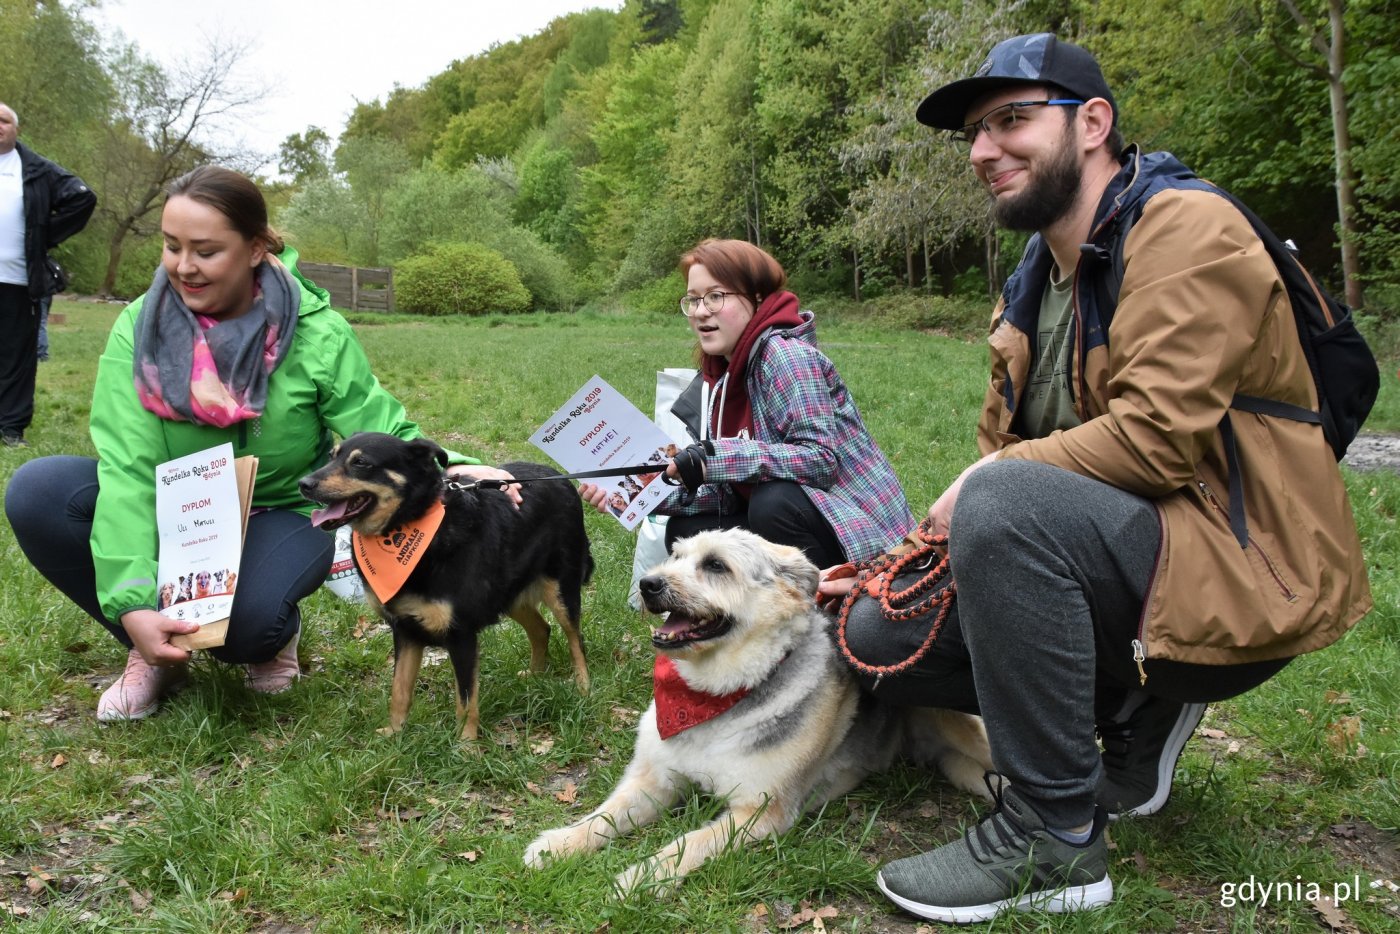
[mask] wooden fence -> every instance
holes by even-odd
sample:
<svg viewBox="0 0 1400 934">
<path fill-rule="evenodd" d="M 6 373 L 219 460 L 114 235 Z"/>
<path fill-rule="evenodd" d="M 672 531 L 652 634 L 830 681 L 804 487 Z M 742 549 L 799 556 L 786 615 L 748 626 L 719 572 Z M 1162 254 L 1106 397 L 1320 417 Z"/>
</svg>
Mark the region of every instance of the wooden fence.
<svg viewBox="0 0 1400 934">
<path fill-rule="evenodd" d="M 298 267 L 305 276 L 330 292 L 333 305 L 343 310 L 389 312 L 394 310 L 393 272 L 391 268 L 368 268 L 303 262 L 299 262 Z"/>
</svg>

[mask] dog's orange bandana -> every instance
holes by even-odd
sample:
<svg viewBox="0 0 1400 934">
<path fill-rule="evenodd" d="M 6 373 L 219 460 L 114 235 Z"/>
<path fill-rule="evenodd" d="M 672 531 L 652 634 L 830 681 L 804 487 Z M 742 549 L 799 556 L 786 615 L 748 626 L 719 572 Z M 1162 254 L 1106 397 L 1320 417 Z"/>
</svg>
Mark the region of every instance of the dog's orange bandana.
<svg viewBox="0 0 1400 934">
<path fill-rule="evenodd" d="M 735 705 L 749 693 L 749 688 L 742 688 L 732 693 L 721 695 L 710 694 L 693 689 L 683 680 L 671 659 L 663 653 L 657 653 L 654 669 L 654 693 L 657 727 L 662 740 L 666 740 L 685 730 L 705 722 L 723 713 Z"/>
<path fill-rule="evenodd" d="M 425 514 L 415 521 L 381 535 L 366 537 L 357 532 L 352 532 L 352 542 L 357 566 L 380 603 L 387 603 L 401 588 L 418 563 L 442 523 L 445 512 L 444 504 L 439 500 Z"/>
</svg>

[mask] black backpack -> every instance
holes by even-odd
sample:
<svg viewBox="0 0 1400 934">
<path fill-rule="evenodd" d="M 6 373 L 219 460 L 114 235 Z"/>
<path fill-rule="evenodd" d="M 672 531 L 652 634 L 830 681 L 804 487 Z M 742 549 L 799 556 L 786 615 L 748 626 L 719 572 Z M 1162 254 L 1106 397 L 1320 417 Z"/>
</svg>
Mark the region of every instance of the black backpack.
<svg viewBox="0 0 1400 934">
<path fill-rule="evenodd" d="M 1337 460 L 1341 460 L 1374 405 L 1378 393 L 1380 377 L 1377 361 L 1355 323 L 1350 309 L 1319 286 L 1298 259 L 1293 245 L 1282 242 L 1260 218 L 1228 191 L 1212 186 L 1211 190 L 1228 200 L 1248 221 L 1265 246 L 1286 287 L 1301 343 L 1316 388 L 1319 405 L 1318 411 L 1274 400 L 1238 394 L 1231 399 L 1231 409 L 1319 424 Z M 1086 244 L 1082 249 L 1108 264 L 1098 295 L 1102 325 L 1106 330 L 1116 307 L 1124 273 L 1123 250 L 1131 224 L 1119 219 L 1110 250 Z M 1232 430 L 1227 413 L 1221 424 L 1230 474 L 1231 524 L 1243 548 L 1247 541 L 1242 504 L 1242 491 Z"/>
</svg>

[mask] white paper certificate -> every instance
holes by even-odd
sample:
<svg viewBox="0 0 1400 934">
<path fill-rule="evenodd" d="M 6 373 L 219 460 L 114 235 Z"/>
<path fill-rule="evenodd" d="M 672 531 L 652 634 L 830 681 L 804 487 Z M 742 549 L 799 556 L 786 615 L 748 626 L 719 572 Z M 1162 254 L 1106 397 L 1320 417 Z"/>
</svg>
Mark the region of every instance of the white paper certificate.
<svg viewBox="0 0 1400 934">
<path fill-rule="evenodd" d="M 243 524 L 232 444 L 225 444 L 160 464 L 156 470 L 156 512 L 160 538 L 157 609 L 168 617 L 203 624 L 228 618 L 233 600 L 241 555 Z"/>
<path fill-rule="evenodd" d="M 677 445 L 645 414 L 596 374 L 538 430 L 528 439 L 558 463 L 566 473 L 643 464 L 656 464 L 656 470 L 615 478 L 600 478 L 592 482 L 609 491 L 606 507 L 626 529 L 632 530 L 674 490 L 661 479 L 669 459 L 677 453 Z"/>
</svg>

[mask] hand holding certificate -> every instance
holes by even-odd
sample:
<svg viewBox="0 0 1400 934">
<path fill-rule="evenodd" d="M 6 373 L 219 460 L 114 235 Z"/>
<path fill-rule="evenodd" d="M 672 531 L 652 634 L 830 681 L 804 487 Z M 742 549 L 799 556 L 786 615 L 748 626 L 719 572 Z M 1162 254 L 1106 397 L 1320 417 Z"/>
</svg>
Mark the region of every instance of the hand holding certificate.
<svg viewBox="0 0 1400 934">
<path fill-rule="evenodd" d="M 157 610 L 167 617 L 200 624 L 200 631 L 171 637 L 171 643 L 185 650 L 221 646 L 225 641 L 228 619 L 236 588 L 247 517 L 257 465 L 256 457 L 233 458 L 232 444 L 225 444 L 163 463 L 156 468 L 156 511 L 160 542 L 157 578 Z"/>
<path fill-rule="evenodd" d="M 594 376 L 530 438 L 531 443 L 546 453 L 570 473 L 634 464 L 654 464 L 657 469 L 597 482 L 612 485 L 607 502 L 608 509 L 626 529 L 632 530 L 668 496 L 672 488 L 662 480 L 668 461 L 676 452 L 676 446 L 665 433 L 625 397 L 598 376 Z"/>
</svg>

